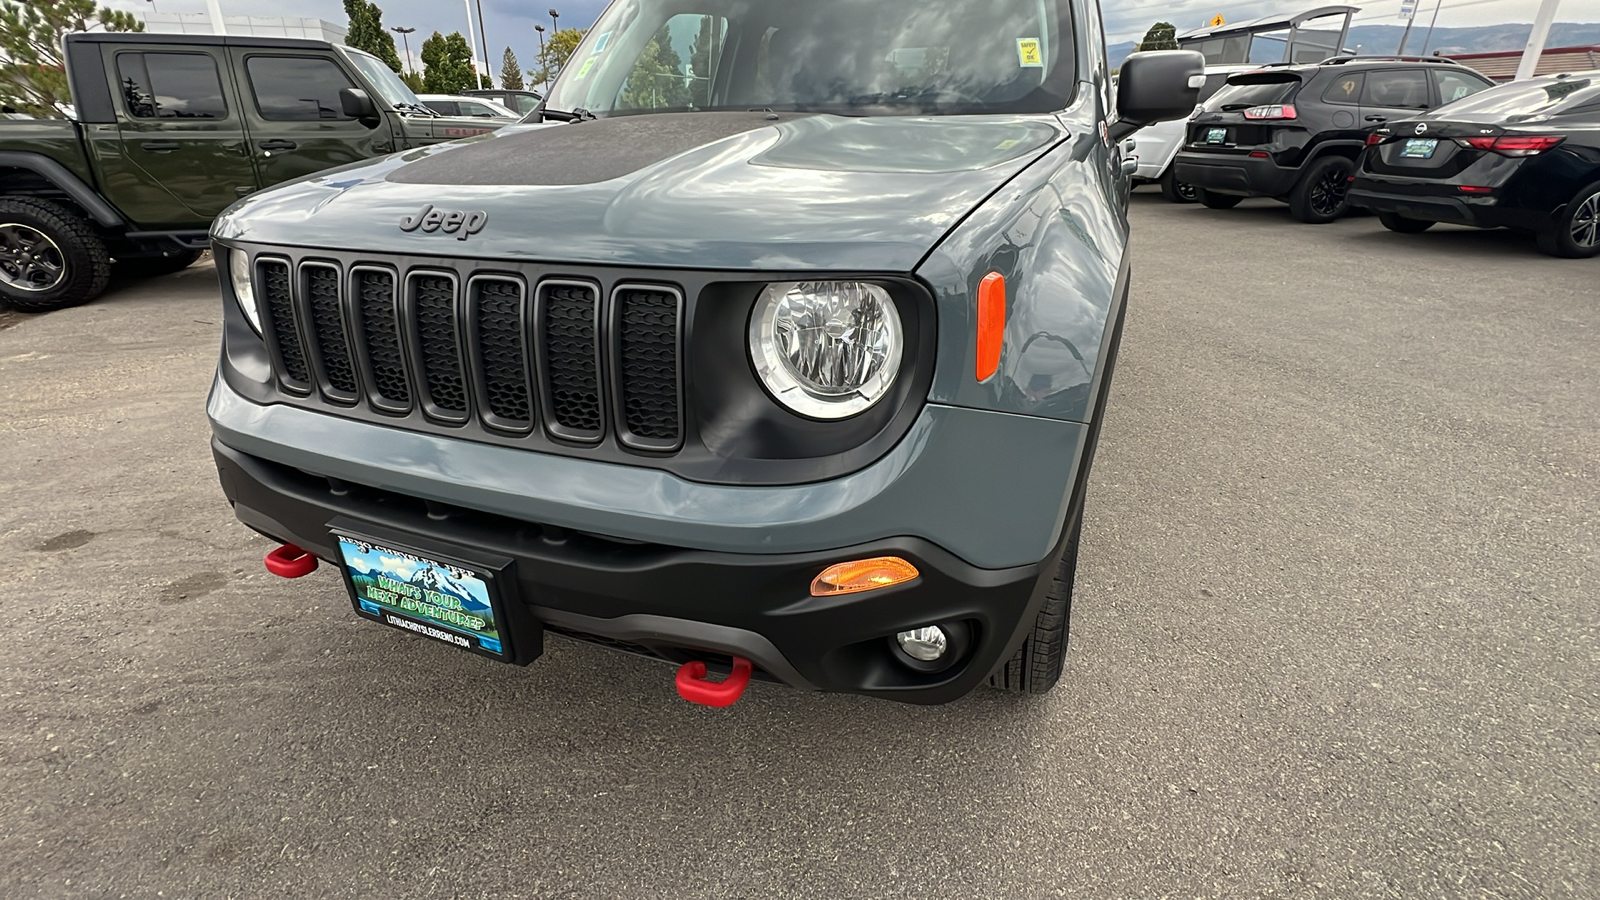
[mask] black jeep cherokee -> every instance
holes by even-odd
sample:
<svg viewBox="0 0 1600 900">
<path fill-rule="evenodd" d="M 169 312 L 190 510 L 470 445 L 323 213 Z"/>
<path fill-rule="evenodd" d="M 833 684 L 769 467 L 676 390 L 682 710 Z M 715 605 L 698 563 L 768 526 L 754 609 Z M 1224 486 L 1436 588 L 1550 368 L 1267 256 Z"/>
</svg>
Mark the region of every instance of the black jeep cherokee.
<svg viewBox="0 0 1600 900">
<path fill-rule="evenodd" d="M 1178 180 L 1195 186 L 1198 200 L 1213 209 L 1231 208 L 1248 196 L 1272 197 L 1289 203 L 1294 218 L 1307 223 L 1329 223 L 1346 212 L 1348 186 L 1367 131 L 1387 121 L 1451 102 L 1492 86 L 1490 79 L 1451 61 L 1437 58 L 1340 57 L 1315 65 L 1278 66 L 1234 74 L 1191 120 L 1185 143 L 1174 163 Z"/>
</svg>

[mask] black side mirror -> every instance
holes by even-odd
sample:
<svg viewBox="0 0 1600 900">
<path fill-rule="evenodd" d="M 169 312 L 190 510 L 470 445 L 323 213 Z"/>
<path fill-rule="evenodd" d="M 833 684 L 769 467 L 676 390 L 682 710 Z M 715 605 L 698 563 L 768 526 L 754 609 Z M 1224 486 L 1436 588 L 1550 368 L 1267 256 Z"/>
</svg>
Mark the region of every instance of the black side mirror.
<svg viewBox="0 0 1600 900">
<path fill-rule="evenodd" d="M 365 90 L 357 88 L 345 88 L 338 91 L 343 115 L 359 120 L 366 127 L 375 128 L 382 122 L 373 100 Z"/>
<path fill-rule="evenodd" d="M 1198 103 L 1200 90 L 1205 84 L 1204 57 L 1196 51 L 1169 50 L 1132 53 L 1123 63 L 1120 70 L 1116 98 L 1118 121 L 1108 129 L 1112 140 L 1119 141 L 1146 126 L 1159 122 L 1187 118 Z"/>
</svg>

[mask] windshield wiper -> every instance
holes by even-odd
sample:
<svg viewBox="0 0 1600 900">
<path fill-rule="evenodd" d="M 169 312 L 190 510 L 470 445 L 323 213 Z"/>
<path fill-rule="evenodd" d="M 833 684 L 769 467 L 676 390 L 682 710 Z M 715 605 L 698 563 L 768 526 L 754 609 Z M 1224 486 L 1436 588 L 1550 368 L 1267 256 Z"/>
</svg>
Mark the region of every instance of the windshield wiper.
<svg viewBox="0 0 1600 900">
<path fill-rule="evenodd" d="M 538 109 L 541 117 L 555 119 L 559 121 L 572 122 L 588 120 L 596 120 L 597 116 L 587 109 L 577 108 L 570 112 L 548 108 L 541 105 Z"/>
<path fill-rule="evenodd" d="M 1236 103 L 1234 104 L 1225 104 L 1220 107 L 1220 111 L 1236 111 L 1251 108 L 1252 104 Z"/>
<path fill-rule="evenodd" d="M 423 105 L 401 102 L 393 104 L 396 109 L 405 110 L 409 110 L 423 114 L 429 117 L 440 117 L 439 113 Z"/>
</svg>

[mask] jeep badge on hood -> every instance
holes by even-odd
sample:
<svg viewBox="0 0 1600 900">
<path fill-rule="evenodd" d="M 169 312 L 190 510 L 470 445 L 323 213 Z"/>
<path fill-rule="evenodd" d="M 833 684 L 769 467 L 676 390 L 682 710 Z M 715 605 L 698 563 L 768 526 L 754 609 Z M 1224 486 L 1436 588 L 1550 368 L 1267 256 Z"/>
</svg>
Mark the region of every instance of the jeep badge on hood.
<svg viewBox="0 0 1600 900">
<path fill-rule="evenodd" d="M 448 234 L 456 234 L 458 240 L 464 241 L 468 237 L 482 231 L 487 221 L 487 213 L 482 211 L 448 211 L 437 209 L 428 203 L 415 215 L 403 217 L 400 221 L 400 229 L 404 232 L 413 232 L 419 230 L 426 233 L 438 231 Z"/>
</svg>

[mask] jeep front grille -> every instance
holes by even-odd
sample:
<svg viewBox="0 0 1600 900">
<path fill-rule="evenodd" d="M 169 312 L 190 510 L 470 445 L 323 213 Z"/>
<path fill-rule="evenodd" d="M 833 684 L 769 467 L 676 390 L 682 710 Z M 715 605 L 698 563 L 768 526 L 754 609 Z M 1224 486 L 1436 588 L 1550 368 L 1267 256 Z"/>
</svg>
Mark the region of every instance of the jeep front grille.
<svg viewBox="0 0 1600 900">
<path fill-rule="evenodd" d="M 632 450 L 672 452 L 683 444 L 682 359 L 684 305 L 680 289 L 661 285 L 619 284 L 606 293 L 600 284 L 582 279 L 546 278 L 530 286 L 521 278 L 495 271 L 411 269 L 385 261 L 358 261 L 346 266 L 320 259 L 297 261 L 265 256 L 257 258 L 263 319 L 274 369 L 285 392 L 339 406 L 361 406 L 397 418 L 420 414 L 435 426 L 482 427 L 507 438 L 539 432 L 566 443 L 597 444 L 611 437 Z"/>
</svg>

